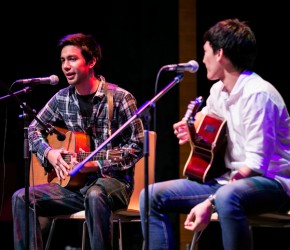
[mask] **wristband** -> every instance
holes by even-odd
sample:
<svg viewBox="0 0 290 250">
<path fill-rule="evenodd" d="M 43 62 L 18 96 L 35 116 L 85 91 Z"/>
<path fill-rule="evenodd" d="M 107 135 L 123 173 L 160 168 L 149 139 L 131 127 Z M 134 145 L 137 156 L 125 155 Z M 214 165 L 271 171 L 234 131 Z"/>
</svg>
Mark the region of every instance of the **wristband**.
<svg viewBox="0 0 290 250">
<path fill-rule="evenodd" d="M 216 211 L 215 202 L 215 198 L 213 194 L 212 194 L 207 198 L 210 202 L 214 213 Z"/>
</svg>

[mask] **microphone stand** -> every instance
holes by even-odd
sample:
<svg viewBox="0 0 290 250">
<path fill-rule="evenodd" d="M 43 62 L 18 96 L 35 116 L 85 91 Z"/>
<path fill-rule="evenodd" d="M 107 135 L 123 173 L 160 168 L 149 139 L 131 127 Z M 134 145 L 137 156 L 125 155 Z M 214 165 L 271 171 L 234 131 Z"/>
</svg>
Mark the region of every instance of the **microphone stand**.
<svg viewBox="0 0 290 250">
<path fill-rule="evenodd" d="M 145 112 L 147 115 L 149 110 L 152 106 L 154 107 L 155 102 L 158 100 L 174 86 L 178 83 L 182 81 L 184 75 L 180 72 L 168 85 L 149 101 L 145 102 L 135 113 L 130 119 L 129 119 L 117 130 L 106 140 L 102 143 L 93 151 L 81 162 L 75 165 L 73 169 L 68 173 L 72 176 L 79 172 L 80 169 L 96 154 L 107 144 L 113 139 L 134 120 L 143 116 Z M 144 170 L 145 198 L 145 208 L 146 214 L 145 223 L 144 238 L 144 242 L 143 249 L 148 250 L 149 234 L 149 225 L 148 221 L 149 217 L 149 212 L 148 181 L 148 157 L 149 153 L 148 149 L 149 141 L 148 130 L 144 130 L 144 158 L 145 166 Z"/>
<path fill-rule="evenodd" d="M 32 88 L 30 87 L 26 87 L 22 90 L 16 92 L 12 92 L 0 79 L 1 86 L 10 94 L 0 98 L 0 101 L 5 100 L 12 97 L 18 102 L 23 110 L 23 115 L 18 116 L 24 118 L 24 152 L 25 174 L 25 241 L 26 249 L 29 249 L 29 186 L 30 156 L 29 152 L 28 129 L 29 122 L 28 118 L 31 113 L 33 116 L 38 122 L 45 130 L 49 134 L 53 133 L 57 134 L 57 138 L 61 141 L 65 139 L 64 135 L 59 131 L 55 129 L 52 125 L 48 124 L 44 124 L 36 115 L 36 111 L 31 109 L 28 105 L 20 100 L 17 95 L 24 93 L 30 92 Z"/>
</svg>

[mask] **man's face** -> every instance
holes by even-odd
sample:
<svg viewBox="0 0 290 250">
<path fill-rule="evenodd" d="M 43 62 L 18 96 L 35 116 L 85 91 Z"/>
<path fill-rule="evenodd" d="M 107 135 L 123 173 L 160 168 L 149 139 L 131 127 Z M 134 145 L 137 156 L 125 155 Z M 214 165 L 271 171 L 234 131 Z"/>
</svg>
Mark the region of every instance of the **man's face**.
<svg viewBox="0 0 290 250">
<path fill-rule="evenodd" d="M 204 44 L 203 49 L 204 47 L 204 52 L 203 63 L 204 63 L 207 70 L 207 78 L 210 80 L 216 80 L 220 79 L 220 75 L 219 72 L 220 68 L 219 57 L 219 53 L 214 54 L 213 50 L 209 42 L 207 40 Z"/>
<path fill-rule="evenodd" d="M 68 45 L 64 47 L 63 48 L 61 52 L 61 64 L 62 70 L 67 79 L 68 83 L 71 85 L 76 85 L 87 81 L 89 74 L 90 67 L 85 60 L 83 56 L 79 47 L 72 45 Z"/>
</svg>

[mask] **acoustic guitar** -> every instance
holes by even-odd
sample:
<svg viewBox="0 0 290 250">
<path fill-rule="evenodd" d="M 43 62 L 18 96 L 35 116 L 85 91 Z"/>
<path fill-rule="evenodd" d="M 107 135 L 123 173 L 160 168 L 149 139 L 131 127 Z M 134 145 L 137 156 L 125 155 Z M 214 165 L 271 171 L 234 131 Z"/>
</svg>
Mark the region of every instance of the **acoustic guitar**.
<svg viewBox="0 0 290 250">
<path fill-rule="evenodd" d="M 46 172 L 44 168 L 35 154 L 32 154 L 30 168 L 30 186 L 37 185 L 47 183 L 57 183 L 64 187 L 79 187 L 84 185 L 86 181 L 86 174 L 78 172 L 75 176 L 68 176 L 64 179 L 59 180 L 57 176 L 53 167 L 49 167 L 50 171 Z M 56 134 L 48 135 L 47 138 L 48 143 L 52 148 L 59 149 L 61 148 L 70 152 L 74 152 L 78 155 L 76 157 L 78 162 L 80 162 L 90 155 L 90 140 L 89 136 L 83 133 L 79 132 L 74 132 L 59 128 L 57 130 L 66 132 L 66 137 L 64 141 L 58 141 Z M 102 160 L 109 160 L 113 163 L 117 163 L 125 161 L 129 155 L 134 154 L 134 149 L 130 148 L 115 148 L 108 150 L 102 150 L 97 153 L 94 157 L 92 157 L 91 161 Z M 71 158 L 72 154 L 62 154 L 63 159 L 71 166 L 70 170 L 73 169 L 73 165 L 71 163 Z M 80 148 L 86 152 L 79 151 Z"/>
<path fill-rule="evenodd" d="M 188 108 L 184 118 L 187 122 L 187 125 L 189 130 L 191 151 L 184 168 L 183 174 L 187 177 L 195 180 L 199 182 L 206 182 L 215 178 L 228 171 L 224 163 L 224 155 L 226 147 L 226 122 L 225 120 L 213 115 L 205 115 L 196 129 L 194 125 L 194 118 L 198 109 L 202 103 L 202 97 L 198 97 L 188 105 Z"/>
</svg>

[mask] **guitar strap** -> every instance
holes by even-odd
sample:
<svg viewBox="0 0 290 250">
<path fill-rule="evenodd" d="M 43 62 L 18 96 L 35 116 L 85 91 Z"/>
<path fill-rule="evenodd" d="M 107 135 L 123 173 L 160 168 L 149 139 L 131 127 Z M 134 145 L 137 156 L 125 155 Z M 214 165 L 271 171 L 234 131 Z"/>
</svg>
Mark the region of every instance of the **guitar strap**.
<svg viewBox="0 0 290 250">
<path fill-rule="evenodd" d="M 110 137 L 112 133 L 111 128 L 111 122 L 113 114 L 113 93 L 117 87 L 117 85 L 110 83 L 105 82 L 105 91 L 107 96 L 108 108 L 108 134 Z"/>
</svg>

